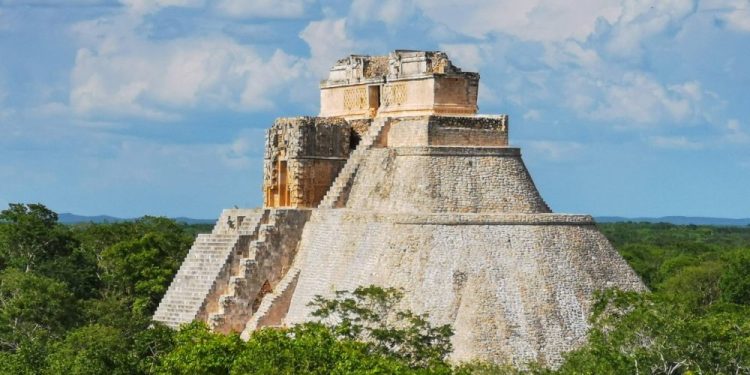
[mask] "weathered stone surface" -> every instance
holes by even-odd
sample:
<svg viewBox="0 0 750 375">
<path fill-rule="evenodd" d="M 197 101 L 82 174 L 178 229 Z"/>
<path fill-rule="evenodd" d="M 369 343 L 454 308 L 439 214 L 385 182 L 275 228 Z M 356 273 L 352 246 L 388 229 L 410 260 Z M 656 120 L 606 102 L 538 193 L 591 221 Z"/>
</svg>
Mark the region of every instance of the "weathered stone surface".
<svg viewBox="0 0 750 375">
<path fill-rule="evenodd" d="M 263 210 L 257 209 L 252 210 L 244 209 L 228 209 L 223 211 L 211 234 L 199 235 L 181 266 L 156 310 L 153 319 L 174 328 L 182 324 L 188 323 L 199 317 L 210 300 L 209 296 L 215 288 L 218 281 L 225 277 L 233 257 L 233 253 L 243 246 L 249 236 L 254 235 L 262 220 Z"/>
<path fill-rule="evenodd" d="M 611 287 L 640 291 L 646 287 L 598 230 L 589 215 L 554 214 L 541 197 L 521 157 L 520 149 L 508 146 L 508 116 L 476 116 L 477 73 L 462 73 L 440 52 L 397 51 L 387 56 L 352 56 L 338 62 L 321 86 L 321 116 L 278 119 L 268 132 L 264 165 L 264 210 L 257 210 L 241 223 L 237 217 L 246 211 L 225 211 L 211 236 L 199 236 L 154 317 L 173 326 L 194 319 L 208 321 L 216 332 L 242 331 L 244 339 L 260 327 L 296 324 L 311 319 L 308 303 L 316 295 L 331 296 L 336 291 L 371 284 L 404 288 L 404 307 L 429 315 L 434 324 L 452 324 L 455 330 L 453 360 L 479 359 L 520 364 L 531 360 L 555 366 L 566 352 L 585 342 L 594 291 Z M 307 207 L 311 209 L 281 209 L 277 207 Z"/>
<path fill-rule="evenodd" d="M 345 120 L 337 118 L 298 117 L 277 119 L 272 127 L 267 132 L 264 160 L 264 179 L 263 183 L 264 203 L 265 207 L 289 207 L 300 208 L 317 206 L 348 158 L 352 141 L 351 127 Z"/>
<path fill-rule="evenodd" d="M 294 268 L 301 270 L 284 324 L 294 324 L 310 319 L 308 303 L 317 293 L 331 297 L 335 290 L 350 290 L 358 286 L 372 284 L 405 288 L 405 307 L 421 313 L 428 313 L 435 324 L 452 324 L 455 330 L 453 360 L 467 360 L 477 358 L 498 362 L 520 363 L 536 360 L 553 365 L 559 363 L 562 353 L 583 343 L 588 326 L 587 321 L 594 291 L 609 287 L 616 287 L 627 290 L 643 290 L 643 284 L 586 216 L 543 214 L 484 215 L 480 214 L 445 215 L 367 213 L 357 210 L 341 209 L 315 212 L 306 227 Z"/>
<path fill-rule="evenodd" d="M 353 55 L 338 61 L 330 71 L 328 79 L 321 82 L 321 117 L 342 117 L 348 120 L 364 118 L 438 114 L 449 115 L 474 115 L 477 111 L 478 73 L 464 72 L 454 66 L 444 52 L 397 50 L 386 56 Z"/>
</svg>

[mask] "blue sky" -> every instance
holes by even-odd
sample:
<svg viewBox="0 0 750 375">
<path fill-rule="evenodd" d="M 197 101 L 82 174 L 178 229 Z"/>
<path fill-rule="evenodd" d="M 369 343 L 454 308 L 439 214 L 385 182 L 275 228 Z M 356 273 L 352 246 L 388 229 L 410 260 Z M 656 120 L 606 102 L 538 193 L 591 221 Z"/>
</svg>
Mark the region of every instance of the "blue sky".
<svg viewBox="0 0 750 375">
<path fill-rule="evenodd" d="M 260 206 L 264 130 L 276 117 L 317 114 L 318 106 L 317 84 L 335 60 L 352 53 L 384 54 L 393 49 L 444 50 L 462 69 L 481 72 L 480 113 L 509 113 L 512 143 L 521 147 L 526 163 L 544 197 L 556 212 L 630 216 L 691 215 L 750 218 L 750 0 L 682 1 L 583 0 L 573 3 L 563 0 L 494 1 L 392 0 L 319 1 L 84 0 L 0 0 L 0 206 L 12 202 L 42 202 L 56 211 L 131 217 L 145 214 L 213 218 L 226 206 Z"/>
</svg>

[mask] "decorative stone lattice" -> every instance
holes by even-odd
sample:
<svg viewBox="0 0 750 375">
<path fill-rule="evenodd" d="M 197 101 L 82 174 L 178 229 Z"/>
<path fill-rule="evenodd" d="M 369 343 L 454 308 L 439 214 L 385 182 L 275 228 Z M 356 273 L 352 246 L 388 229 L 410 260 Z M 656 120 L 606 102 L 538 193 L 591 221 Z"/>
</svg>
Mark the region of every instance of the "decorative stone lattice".
<svg viewBox="0 0 750 375">
<path fill-rule="evenodd" d="M 405 84 L 394 84 L 394 85 L 383 86 L 382 101 L 383 105 L 385 106 L 400 105 L 406 102 L 407 97 L 406 86 Z"/>
<path fill-rule="evenodd" d="M 344 108 L 348 110 L 361 110 L 366 108 L 367 106 L 366 88 L 363 87 L 359 88 L 353 88 L 344 90 L 343 94 Z"/>
</svg>

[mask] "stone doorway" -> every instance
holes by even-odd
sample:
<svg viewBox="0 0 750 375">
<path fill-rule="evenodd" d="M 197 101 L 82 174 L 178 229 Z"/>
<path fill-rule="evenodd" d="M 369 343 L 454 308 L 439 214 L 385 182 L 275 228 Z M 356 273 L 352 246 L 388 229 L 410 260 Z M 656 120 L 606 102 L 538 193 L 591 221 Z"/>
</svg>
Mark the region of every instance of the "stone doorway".
<svg viewBox="0 0 750 375">
<path fill-rule="evenodd" d="M 368 91 L 368 115 L 372 118 L 376 116 L 380 105 L 380 97 L 381 85 L 373 85 L 367 87 Z"/>
</svg>

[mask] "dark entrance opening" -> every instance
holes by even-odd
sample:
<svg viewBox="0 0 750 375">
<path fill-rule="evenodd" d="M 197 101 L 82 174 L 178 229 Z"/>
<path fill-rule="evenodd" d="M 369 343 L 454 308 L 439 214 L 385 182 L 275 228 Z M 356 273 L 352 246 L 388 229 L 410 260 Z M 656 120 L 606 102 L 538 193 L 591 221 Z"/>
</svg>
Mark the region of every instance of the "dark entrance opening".
<svg viewBox="0 0 750 375">
<path fill-rule="evenodd" d="M 361 140 L 360 136 L 357 132 L 352 129 L 352 130 L 350 134 L 350 152 L 354 150 L 358 145 Z"/>
<path fill-rule="evenodd" d="M 374 85 L 372 86 L 368 86 L 368 114 L 371 118 L 376 116 L 380 105 L 380 85 Z"/>
</svg>

